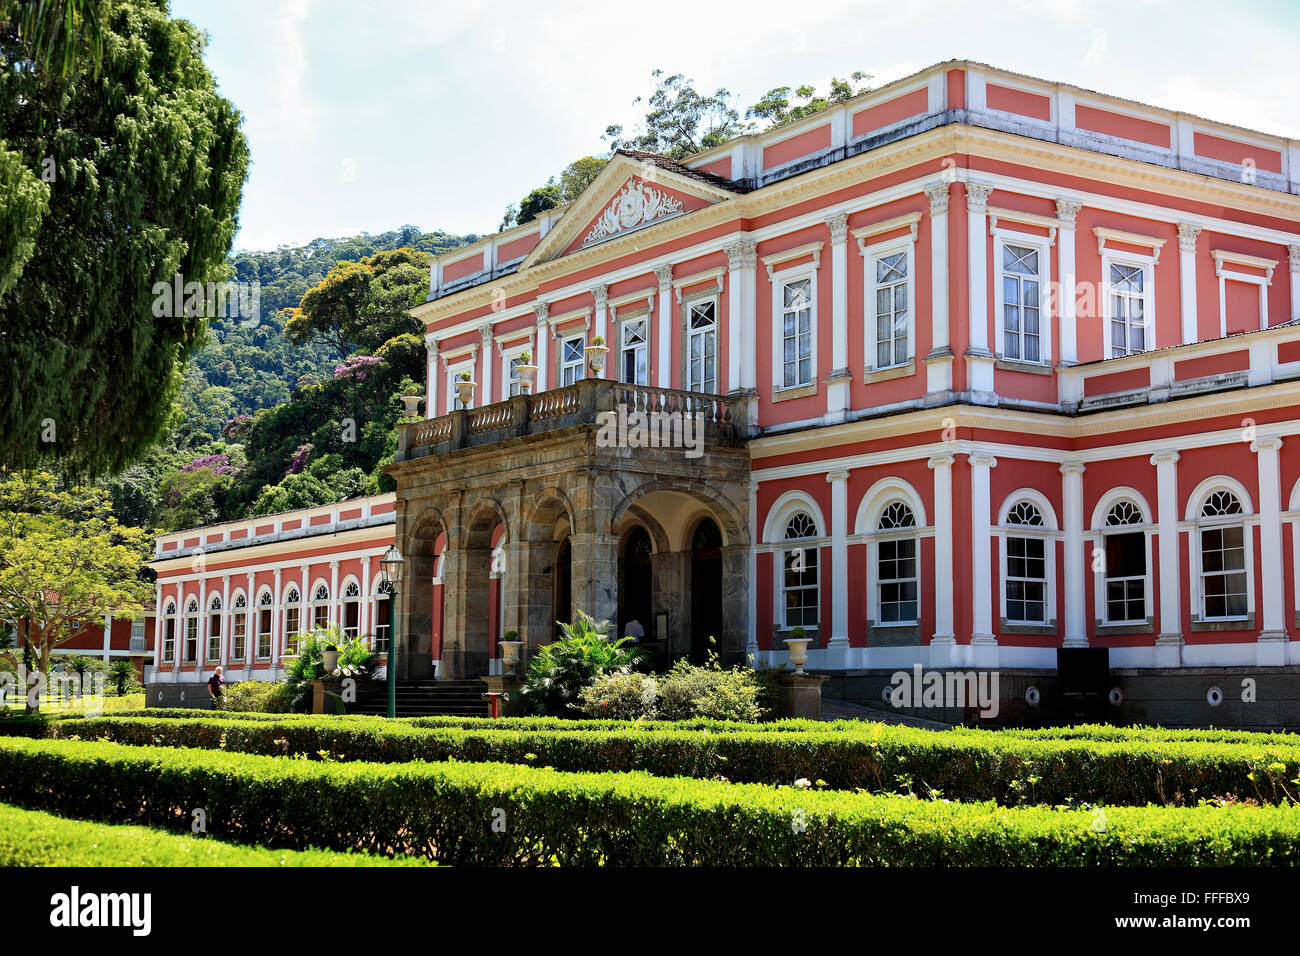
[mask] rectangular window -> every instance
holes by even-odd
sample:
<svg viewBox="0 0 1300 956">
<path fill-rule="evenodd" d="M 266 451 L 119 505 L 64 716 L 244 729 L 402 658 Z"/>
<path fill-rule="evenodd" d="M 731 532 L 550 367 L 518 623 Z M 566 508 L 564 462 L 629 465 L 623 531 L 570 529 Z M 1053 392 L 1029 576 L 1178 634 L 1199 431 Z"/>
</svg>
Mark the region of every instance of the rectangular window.
<svg viewBox="0 0 1300 956">
<path fill-rule="evenodd" d="M 1109 357 L 1116 357 L 1143 352 L 1148 348 L 1146 337 L 1146 271 L 1143 265 L 1111 262 L 1108 269 L 1108 293 L 1110 345 Z"/>
<path fill-rule="evenodd" d="M 1043 360 L 1041 344 L 1040 251 L 1033 247 L 1007 244 L 1002 246 L 1001 278 L 1002 288 L 1003 355 L 1006 359 L 1037 363 Z"/>
<path fill-rule="evenodd" d="M 579 336 L 563 340 L 561 356 L 561 386 L 571 385 L 583 379 L 585 359 L 584 352 L 586 341 L 584 336 Z"/>
<path fill-rule="evenodd" d="M 143 640 L 145 637 L 145 633 L 146 623 L 144 619 L 135 619 L 132 621 L 131 634 L 132 641 Z"/>
<path fill-rule="evenodd" d="M 326 604 L 318 604 L 313 607 L 312 614 L 312 621 L 313 629 L 323 629 L 329 627 L 329 613 L 330 607 Z"/>
<path fill-rule="evenodd" d="M 168 618 L 165 622 L 162 655 L 163 662 L 168 663 L 174 662 L 175 658 L 176 627 L 174 619 Z"/>
<path fill-rule="evenodd" d="M 1042 624 L 1046 622 L 1046 576 L 1045 544 L 1042 539 L 1032 538 L 1008 537 L 1006 541 L 1006 619 L 1013 623 Z"/>
<path fill-rule="evenodd" d="M 803 279 L 783 284 L 782 290 L 782 315 L 781 319 L 782 353 L 782 371 L 781 384 L 784 389 L 812 384 L 813 377 L 812 358 L 813 333 L 812 328 L 812 279 Z"/>
<path fill-rule="evenodd" d="M 285 608 L 285 626 L 284 643 L 287 652 L 294 654 L 297 650 L 301 629 L 299 608 L 293 604 Z"/>
<path fill-rule="evenodd" d="M 232 646 L 231 655 L 233 660 L 242 661 L 246 658 L 246 643 L 247 615 L 241 611 L 237 611 L 234 616 L 232 624 Z"/>
<path fill-rule="evenodd" d="M 269 659 L 271 655 L 272 639 L 271 641 L 272 612 L 269 608 L 258 611 L 257 657 L 261 659 Z"/>
<path fill-rule="evenodd" d="M 876 258 L 876 295 L 876 345 L 875 368 L 882 369 L 902 365 L 908 361 L 908 346 L 910 317 L 908 297 L 908 252 L 904 250 Z"/>
<path fill-rule="evenodd" d="M 349 601 L 344 603 L 343 608 L 343 630 L 345 635 L 355 638 L 359 635 L 359 614 L 360 606 L 358 602 L 354 601 Z"/>
<path fill-rule="evenodd" d="M 624 321 L 621 326 L 620 363 L 620 376 L 623 383 L 643 385 L 648 385 L 648 317 Z"/>
<path fill-rule="evenodd" d="M 199 624 L 198 616 L 190 615 L 185 620 L 186 633 L 184 653 L 185 653 L 184 663 L 194 663 L 197 657 Z"/>
<path fill-rule="evenodd" d="M 915 538 L 882 541 L 878 543 L 878 576 L 880 623 L 912 623 L 918 620 L 918 585 L 916 551 L 917 543 Z"/>
<path fill-rule="evenodd" d="M 1107 623 L 1124 623 L 1145 622 L 1146 536 L 1141 532 L 1105 535 L 1105 602 Z"/>
<path fill-rule="evenodd" d="M 819 613 L 818 563 L 818 549 L 814 547 L 788 549 L 783 555 L 784 567 L 783 585 L 784 607 L 784 627 L 789 628 L 800 626 L 807 628 L 817 628 Z"/>
<path fill-rule="evenodd" d="M 525 364 L 521 356 L 516 355 L 510 358 L 508 364 L 508 397 L 514 397 L 522 394 L 519 380 L 518 369 L 520 365 Z"/>
<path fill-rule="evenodd" d="M 1239 618 L 1246 617 L 1248 613 L 1246 565 L 1245 560 L 1244 527 L 1238 526 L 1201 530 L 1202 575 L 1204 599 L 1203 618 L 1207 620 Z"/>
<path fill-rule="evenodd" d="M 375 601 L 375 608 L 376 622 L 374 632 L 374 651 L 387 653 L 389 645 L 389 636 L 391 628 L 391 602 L 385 599 Z"/>
<path fill-rule="evenodd" d="M 221 646 L 221 614 L 211 614 L 209 620 L 209 631 L 207 645 L 207 661 L 212 662 L 220 660 Z"/>
<path fill-rule="evenodd" d="M 461 367 L 447 370 L 448 401 L 447 408 L 451 410 L 462 410 L 470 407 L 460 400 L 460 394 L 457 384 L 460 380 L 460 372 L 469 371 L 473 376 L 473 365 L 466 365 Z"/>
<path fill-rule="evenodd" d="M 711 300 L 691 304 L 688 309 L 687 370 L 687 389 L 710 394 L 717 393 L 716 370 L 716 354 L 717 332 L 716 303 Z"/>
</svg>

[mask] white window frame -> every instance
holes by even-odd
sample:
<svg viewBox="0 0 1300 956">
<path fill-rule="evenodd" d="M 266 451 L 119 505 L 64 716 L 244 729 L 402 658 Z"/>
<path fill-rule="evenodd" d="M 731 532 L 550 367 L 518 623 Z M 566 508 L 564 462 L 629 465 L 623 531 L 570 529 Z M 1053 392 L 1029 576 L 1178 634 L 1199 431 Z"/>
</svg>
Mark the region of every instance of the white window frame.
<svg viewBox="0 0 1300 956">
<path fill-rule="evenodd" d="M 239 588 L 233 592 L 231 600 L 231 630 L 230 639 L 231 659 L 242 661 L 247 658 L 248 644 L 248 616 L 249 608 L 247 596 L 243 589 Z M 240 636 L 241 624 L 242 628 L 243 649 L 240 653 L 235 653 L 235 640 Z"/>
<path fill-rule="evenodd" d="M 997 338 L 995 353 L 1000 360 L 1030 365 L 1052 366 L 1052 326 L 1053 322 L 1050 277 L 1050 261 L 1052 242 L 1048 237 L 1000 228 L 994 230 L 995 295 L 996 319 L 995 326 Z M 1006 246 L 1032 248 L 1038 253 L 1039 313 L 1039 359 L 1013 358 L 1005 354 L 1005 337 L 1004 255 Z M 1023 346 L 1023 327 L 1021 331 Z"/>
<path fill-rule="evenodd" d="M 209 599 L 204 628 L 204 648 L 205 662 L 210 663 L 219 662 L 221 658 L 221 651 L 224 635 L 224 624 L 225 610 L 222 604 L 220 594 L 215 593 Z M 211 632 L 212 621 L 215 616 L 217 625 L 216 642 L 216 655 L 212 654 L 212 642 L 214 636 Z"/>
<path fill-rule="evenodd" d="M 304 633 L 303 626 L 307 603 L 302 597 L 302 590 L 299 582 L 290 582 L 285 586 L 279 612 L 281 618 L 280 623 L 281 643 L 285 653 L 296 653 L 298 642 Z M 297 611 L 296 631 L 290 632 L 288 616 L 291 611 Z M 295 593 L 299 596 L 297 601 L 290 601 L 290 593 Z"/>
<path fill-rule="evenodd" d="M 558 337 L 558 350 L 559 370 L 558 383 L 559 387 L 575 384 L 585 377 L 586 358 L 585 349 L 587 342 L 587 336 L 585 331 L 577 334 L 572 334 Z M 566 346 L 575 341 L 580 342 L 579 356 L 577 360 L 566 361 L 565 356 Z M 573 381 L 566 381 L 566 375 L 568 371 L 573 371 Z"/>
<path fill-rule="evenodd" d="M 682 303 L 682 313 L 685 335 L 683 342 L 683 389 L 716 395 L 721 378 L 721 360 L 720 347 L 721 343 L 720 306 L 719 297 L 715 294 L 705 294 L 684 299 Z M 713 311 L 712 336 L 713 342 L 713 391 L 707 392 L 694 381 L 691 370 L 691 340 L 696 334 L 705 335 L 703 331 L 696 333 L 691 329 L 691 314 L 693 309 L 703 305 L 712 305 Z"/>
<path fill-rule="evenodd" d="M 1135 253 L 1117 252 L 1107 249 L 1102 252 L 1102 277 L 1103 353 L 1106 359 L 1120 357 L 1113 350 L 1112 335 L 1113 309 L 1110 273 L 1112 265 L 1143 268 L 1143 279 L 1144 348 L 1142 353 L 1126 352 L 1127 355 L 1147 353 L 1155 349 L 1155 280 L 1154 272 L 1156 261 L 1154 257 Z"/>
<path fill-rule="evenodd" d="M 815 386 L 818 380 L 818 308 L 817 269 L 812 263 L 772 273 L 772 336 L 771 349 L 773 389 L 776 393 Z M 787 285 L 808 279 L 810 286 L 810 381 L 787 385 L 784 381 L 783 345 L 784 341 L 784 289 Z"/>
<path fill-rule="evenodd" d="M 1259 520 L 1246 489 L 1239 484 L 1220 476 L 1207 480 L 1193 492 L 1188 504 L 1187 519 L 1189 564 L 1193 623 L 1249 623 L 1256 614 L 1255 593 L 1254 532 Z M 1245 565 L 1247 608 L 1246 614 L 1222 617 L 1206 617 L 1205 612 L 1205 595 L 1201 532 L 1206 529 L 1242 526 Z M 1216 491 L 1226 491 L 1236 497 L 1243 510 L 1241 515 L 1211 518 L 1201 517 L 1201 511 L 1207 499 Z"/>
<path fill-rule="evenodd" d="M 535 351 L 530 340 L 522 340 L 516 345 L 501 350 L 501 381 L 503 385 L 503 399 L 509 399 L 522 393 L 518 391 L 519 382 L 514 373 L 514 362 L 525 352 L 529 352 L 535 361 Z"/>
<path fill-rule="evenodd" d="M 924 514 L 918 511 L 913 501 L 903 494 L 895 494 L 880 500 L 873 513 L 869 532 L 860 537 L 867 543 L 868 571 L 868 619 L 873 627 L 894 627 L 913 628 L 919 625 L 923 611 L 923 575 L 921 542 Z M 882 581 L 880 571 L 879 545 L 887 541 L 897 541 L 912 540 L 915 553 L 915 577 L 903 579 L 890 578 L 890 581 L 915 581 L 917 595 L 916 606 L 917 617 L 909 620 L 885 621 L 881 618 L 881 590 Z M 880 529 L 879 524 L 885 510 L 896 502 L 908 508 L 912 515 L 914 523 L 910 529 Z"/>
<path fill-rule="evenodd" d="M 275 603 L 275 598 L 270 588 L 264 585 L 259 591 L 254 609 L 254 655 L 256 660 L 270 660 L 274 652 L 275 617 L 278 612 Z M 267 613 L 270 623 L 264 632 L 261 627 L 263 611 Z M 262 636 L 266 637 L 266 653 L 262 654 Z M 272 599 L 268 602 L 263 600 L 268 595 Z"/>
<path fill-rule="evenodd" d="M 1142 496 L 1132 489 L 1113 489 L 1102 497 L 1094 510 L 1094 526 L 1087 536 L 1091 551 L 1100 547 L 1104 553 L 1107 534 L 1142 533 L 1144 540 L 1145 570 L 1144 579 L 1144 619 L 1109 620 L 1106 587 L 1108 571 L 1104 563 L 1102 569 L 1093 572 L 1094 584 L 1094 618 L 1099 626 L 1113 628 L 1148 625 L 1154 618 L 1153 567 L 1152 539 L 1156 529 L 1152 521 L 1152 511 Z M 1133 503 L 1142 516 L 1142 523 L 1112 527 L 1106 525 L 1107 516 L 1120 500 L 1127 500 Z"/>
<path fill-rule="evenodd" d="M 313 583 L 311 593 L 312 597 L 308 603 L 309 609 L 309 633 L 317 628 L 317 612 L 322 608 L 325 612 L 325 627 L 330 626 L 331 614 L 333 603 L 333 596 L 328 582 L 323 579 L 318 579 Z M 324 589 L 326 597 L 322 598 L 316 596 Z"/>
<path fill-rule="evenodd" d="M 865 287 L 864 293 L 865 319 L 864 337 L 865 367 L 877 371 L 904 367 L 915 360 L 916 318 L 915 242 L 909 235 L 867 246 L 861 250 L 865 263 L 864 273 Z M 902 251 L 906 252 L 906 274 L 905 282 L 908 304 L 908 315 L 906 357 L 903 362 L 883 366 L 877 363 L 877 325 L 876 298 L 881 285 L 878 280 L 878 260 L 895 255 Z"/>
<path fill-rule="evenodd" d="M 1020 489 L 1005 500 L 993 533 L 998 540 L 1000 567 L 1000 618 L 1007 626 L 1024 627 L 1053 627 L 1057 624 L 1056 563 L 1057 542 L 1063 540 L 1053 508 L 1041 494 L 1031 489 Z M 1009 617 L 1007 610 L 1007 594 L 1009 555 L 1007 538 L 1038 538 L 1044 541 L 1045 576 L 1044 601 L 1045 620 L 1041 621 L 1016 620 Z M 1009 524 L 1010 511 L 1019 503 L 1028 503 L 1037 509 L 1043 520 L 1043 526 Z"/>
<path fill-rule="evenodd" d="M 821 602 L 822 564 L 820 550 L 824 543 L 816 514 L 804 509 L 795 509 L 786 515 L 781 523 L 782 545 L 776 553 L 778 615 L 779 621 L 778 630 L 788 632 L 801 625 L 807 631 L 819 630 L 821 623 Z M 795 588 L 786 587 L 785 576 L 787 556 L 794 551 L 813 552 L 816 556 L 815 580 L 812 585 L 803 584 Z M 816 595 L 815 609 L 817 620 L 812 625 L 791 623 L 787 618 L 786 593 L 791 590 L 813 590 Z M 790 522 L 799 514 L 806 515 L 818 535 L 811 537 L 788 539 L 783 535 Z"/>
<path fill-rule="evenodd" d="M 175 663 L 177 655 L 176 645 L 182 628 L 178 606 L 174 601 L 169 600 L 165 608 L 163 618 L 162 645 L 162 663 Z M 170 640 L 168 633 L 169 623 L 171 628 Z"/>
<path fill-rule="evenodd" d="M 356 577 L 349 575 L 340 585 L 338 620 L 338 625 L 342 634 L 346 637 L 360 637 L 361 607 L 363 599 L 363 593 L 360 582 Z M 354 631 L 347 628 L 347 608 L 349 604 L 355 604 L 357 625 Z M 356 588 L 356 595 L 348 595 L 348 588 Z"/>
<path fill-rule="evenodd" d="M 616 320 L 618 340 L 616 357 L 617 367 L 616 378 L 626 384 L 649 385 L 650 373 L 650 345 L 653 325 L 650 311 L 646 309 L 625 316 L 621 316 Z M 624 376 L 624 354 L 627 350 L 626 341 L 626 330 L 630 325 L 642 323 L 645 329 L 644 342 L 639 346 L 635 346 L 634 350 L 642 352 L 645 369 L 645 382 L 627 382 Z"/>
<path fill-rule="evenodd" d="M 1226 321 L 1227 317 L 1227 282 L 1231 281 L 1244 284 L 1252 284 L 1257 286 L 1258 305 L 1260 322 L 1259 329 L 1268 328 L 1268 290 L 1271 284 L 1271 277 L 1231 271 L 1224 268 L 1221 260 L 1216 262 L 1216 272 L 1218 281 L 1219 301 L 1220 338 L 1227 337 Z"/>
<path fill-rule="evenodd" d="M 468 407 L 459 401 L 459 395 L 456 385 L 459 380 L 460 373 L 464 371 L 470 371 L 472 380 L 474 372 L 475 363 L 472 357 L 468 360 L 454 365 L 449 365 L 446 369 L 447 407 L 448 411 L 454 411 L 464 409 Z"/>
</svg>

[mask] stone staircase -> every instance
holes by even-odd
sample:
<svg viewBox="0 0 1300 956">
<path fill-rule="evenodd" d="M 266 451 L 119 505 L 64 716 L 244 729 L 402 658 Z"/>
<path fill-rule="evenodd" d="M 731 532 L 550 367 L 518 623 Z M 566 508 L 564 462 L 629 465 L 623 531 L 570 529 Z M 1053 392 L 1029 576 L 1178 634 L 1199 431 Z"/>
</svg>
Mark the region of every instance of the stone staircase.
<svg viewBox="0 0 1300 956">
<path fill-rule="evenodd" d="M 480 680 L 431 680 L 398 681 L 395 692 L 396 716 L 402 717 L 445 715 L 450 716 L 488 716 L 490 712 L 488 700 L 482 696 L 487 690 L 487 684 Z M 348 709 L 350 713 L 377 715 L 387 715 L 387 690 L 384 681 L 365 681 L 358 688 L 358 701 Z"/>
</svg>

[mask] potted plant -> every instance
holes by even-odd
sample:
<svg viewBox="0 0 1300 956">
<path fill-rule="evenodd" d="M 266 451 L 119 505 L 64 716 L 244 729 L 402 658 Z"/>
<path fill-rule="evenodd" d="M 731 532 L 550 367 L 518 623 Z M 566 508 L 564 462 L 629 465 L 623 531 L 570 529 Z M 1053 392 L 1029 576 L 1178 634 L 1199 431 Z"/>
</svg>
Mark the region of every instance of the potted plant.
<svg viewBox="0 0 1300 956">
<path fill-rule="evenodd" d="M 337 647 L 331 643 L 326 643 L 322 650 L 322 662 L 323 668 L 326 674 L 332 674 L 338 667 L 340 653 Z"/>
<path fill-rule="evenodd" d="M 504 639 L 499 642 L 502 652 L 502 676 L 516 677 L 523 643 L 518 640 L 518 631 L 510 630 L 504 634 Z"/>
<path fill-rule="evenodd" d="M 607 354 L 609 350 L 605 343 L 603 336 L 597 335 L 592 339 L 592 343 L 584 348 L 588 364 L 593 371 L 599 373 L 604 369 Z"/>
<path fill-rule="evenodd" d="M 467 406 L 471 404 L 476 385 L 469 370 L 466 370 L 459 373 L 458 379 L 456 385 L 460 401 Z"/>
<path fill-rule="evenodd" d="M 801 626 L 796 626 L 790 631 L 790 636 L 785 639 L 785 643 L 789 651 L 790 662 L 795 665 L 795 675 L 803 675 L 803 666 L 807 663 L 808 657 L 807 647 L 810 642 L 806 629 Z"/>
<path fill-rule="evenodd" d="M 530 394 L 538 367 L 532 363 L 532 356 L 530 351 L 525 350 L 518 355 L 519 363 L 515 367 L 518 378 L 521 394 Z"/>
</svg>

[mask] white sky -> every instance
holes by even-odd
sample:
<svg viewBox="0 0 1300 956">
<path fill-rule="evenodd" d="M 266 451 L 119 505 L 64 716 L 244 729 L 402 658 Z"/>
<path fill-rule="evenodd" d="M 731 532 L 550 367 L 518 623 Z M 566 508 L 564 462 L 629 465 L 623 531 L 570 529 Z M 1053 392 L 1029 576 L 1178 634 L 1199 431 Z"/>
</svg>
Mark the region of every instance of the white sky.
<svg viewBox="0 0 1300 956">
<path fill-rule="evenodd" d="M 173 16 L 188 18 L 210 34 L 206 58 L 225 95 L 244 113 L 253 159 L 235 247 L 250 249 L 391 229 L 406 223 L 457 233 L 494 231 L 506 206 L 580 156 L 604 151 L 603 130 L 614 121 L 632 128 L 644 111 L 631 101 L 652 91 L 651 69 L 686 73 L 702 92 L 726 86 L 742 110 L 770 87 L 815 82 L 861 69 L 878 85 L 945 59 L 968 59 L 1273 133 L 1300 137 L 1295 71 L 1300 61 L 1300 2 L 1261 0 L 1248 8 L 1198 0 L 927 0 L 712 3 L 708 0 L 524 2 L 369 0 L 172 0 Z"/>
</svg>

